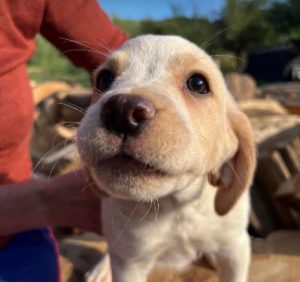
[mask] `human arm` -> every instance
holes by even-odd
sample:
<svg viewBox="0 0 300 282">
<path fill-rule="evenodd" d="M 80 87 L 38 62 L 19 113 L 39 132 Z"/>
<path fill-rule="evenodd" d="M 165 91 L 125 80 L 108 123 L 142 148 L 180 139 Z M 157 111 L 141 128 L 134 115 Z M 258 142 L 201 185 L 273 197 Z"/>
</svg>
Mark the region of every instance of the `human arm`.
<svg viewBox="0 0 300 282">
<path fill-rule="evenodd" d="M 87 179 L 82 171 L 76 171 L 66 175 L 40 180 L 34 180 L 26 182 L 6 185 L 2 185 L 0 191 L 0 236 L 45 226 L 63 226 L 78 227 L 83 229 L 101 233 L 100 210 L 101 201 L 91 190 Z"/>
<path fill-rule="evenodd" d="M 95 70 L 106 58 L 107 54 L 121 45 L 127 38 L 126 34 L 118 27 L 113 24 L 109 18 L 100 7 L 96 0 L 75 0 L 71 1 L 63 0 L 47 0 L 45 10 L 43 22 L 41 29 L 41 34 L 47 38 L 51 42 L 76 65 L 84 68 L 90 72 Z"/>
</svg>

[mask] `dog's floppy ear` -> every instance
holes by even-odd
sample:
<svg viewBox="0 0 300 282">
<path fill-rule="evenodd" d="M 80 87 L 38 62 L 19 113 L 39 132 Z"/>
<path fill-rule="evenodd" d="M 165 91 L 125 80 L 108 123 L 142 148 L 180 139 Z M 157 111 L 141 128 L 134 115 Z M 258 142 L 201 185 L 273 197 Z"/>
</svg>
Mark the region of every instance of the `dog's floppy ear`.
<svg viewBox="0 0 300 282">
<path fill-rule="evenodd" d="M 218 187 L 217 193 L 215 199 L 215 210 L 220 215 L 224 215 L 230 211 L 230 210 L 236 203 L 244 191 L 250 187 L 255 169 L 256 161 L 255 146 L 252 128 L 248 119 L 245 115 L 236 108 L 228 113 L 229 123 L 232 130 L 231 135 L 234 134 L 238 143 L 236 151 L 232 158 L 224 162 L 217 173 L 213 173 L 208 176 L 211 184 Z M 228 138 L 227 142 L 233 141 L 232 138 Z"/>
</svg>

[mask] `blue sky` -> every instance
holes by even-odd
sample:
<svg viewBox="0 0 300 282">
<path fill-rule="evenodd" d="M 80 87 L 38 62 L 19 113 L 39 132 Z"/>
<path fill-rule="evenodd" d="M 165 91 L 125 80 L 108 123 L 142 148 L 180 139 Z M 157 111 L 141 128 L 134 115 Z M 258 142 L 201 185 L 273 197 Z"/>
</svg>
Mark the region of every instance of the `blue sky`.
<svg viewBox="0 0 300 282">
<path fill-rule="evenodd" d="M 109 16 L 117 16 L 121 17 L 125 19 L 138 19 L 151 18 L 157 20 L 167 18 L 172 16 L 172 12 L 170 6 L 173 4 L 180 7 L 184 13 L 184 14 L 188 16 L 192 14 L 195 9 L 199 15 L 211 18 L 216 18 L 219 14 L 224 4 L 225 0 L 98 0 L 102 7 L 106 12 Z"/>
</svg>

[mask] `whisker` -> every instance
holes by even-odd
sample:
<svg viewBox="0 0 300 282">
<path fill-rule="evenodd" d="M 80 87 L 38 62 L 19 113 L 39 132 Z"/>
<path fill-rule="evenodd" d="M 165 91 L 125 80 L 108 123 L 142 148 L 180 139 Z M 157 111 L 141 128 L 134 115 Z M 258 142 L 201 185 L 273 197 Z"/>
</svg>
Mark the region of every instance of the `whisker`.
<svg viewBox="0 0 300 282">
<path fill-rule="evenodd" d="M 100 90 L 96 88 L 95 87 L 95 92 L 102 95 L 105 93 Z"/>
<path fill-rule="evenodd" d="M 108 58 L 109 55 L 105 53 L 98 50 L 86 49 L 70 49 L 65 51 L 64 50 L 63 54 L 67 54 L 73 52 L 89 52 L 102 55 L 107 58 Z"/>
<path fill-rule="evenodd" d="M 114 248 L 114 244 L 115 246 L 119 240 L 120 240 L 124 233 L 134 214 L 138 207 L 140 203 L 138 201 L 128 217 L 128 219 L 124 225 L 119 235 L 113 243 L 111 247 Z"/>
<path fill-rule="evenodd" d="M 200 47 L 204 49 L 204 50 L 210 45 L 211 45 L 212 40 L 214 39 L 228 29 L 229 28 L 225 28 L 223 29 L 218 31 L 212 35 L 207 38 L 204 42 L 200 44 Z"/>
<path fill-rule="evenodd" d="M 242 186 L 242 182 L 238 174 L 234 168 L 231 162 L 230 161 L 226 161 L 226 162 L 229 166 L 231 169 L 233 173 L 237 179 L 240 185 Z"/>
<path fill-rule="evenodd" d="M 53 172 L 60 160 L 58 158 L 57 162 L 56 160 L 52 167 L 48 175 L 48 177 L 51 177 Z"/>
<path fill-rule="evenodd" d="M 92 181 L 88 183 L 81 189 L 80 193 L 82 196 L 85 192 L 85 190 L 86 192 L 88 188 L 94 184 L 94 182 Z"/>
<path fill-rule="evenodd" d="M 114 222 L 113 211 L 112 212 L 113 209 L 112 208 L 113 204 L 111 196 L 109 196 L 110 206 L 111 221 L 112 228 L 114 226 Z"/>
<path fill-rule="evenodd" d="M 73 40 L 66 38 L 61 38 L 63 39 L 67 42 L 74 43 L 86 48 L 87 49 L 94 52 L 104 56 L 107 57 L 108 57 L 110 52 L 111 52 L 111 50 L 105 46 L 98 46 L 101 47 L 106 51 L 108 52 L 106 53 L 105 53 L 99 50 L 92 47 L 85 43 L 79 41 Z M 84 49 L 82 50 L 80 51 L 88 51 Z M 75 48 L 74 50 L 76 50 Z"/>
<path fill-rule="evenodd" d="M 81 113 L 85 114 L 86 112 L 86 110 L 85 110 L 80 107 L 77 107 L 79 106 L 73 104 L 60 102 L 60 103 L 57 104 L 60 105 L 66 106 Z"/>
<path fill-rule="evenodd" d="M 127 216 L 124 214 L 123 213 L 119 207 L 117 206 L 119 205 L 114 205 L 114 207 L 121 216 L 125 219 L 127 219 Z"/>
<path fill-rule="evenodd" d="M 94 89 L 94 93 L 100 96 L 101 96 L 105 93 L 103 92 L 98 89 Z"/>
<path fill-rule="evenodd" d="M 138 220 L 138 222 L 142 222 L 147 216 L 151 210 L 152 206 L 152 199 L 149 204 L 149 208 L 143 217 Z"/>
<path fill-rule="evenodd" d="M 229 55 L 221 54 L 217 54 L 215 55 L 211 55 L 211 57 L 219 57 L 223 58 L 227 59 L 225 58 L 232 59 L 240 59 L 238 60 L 245 62 L 246 64 L 247 60 L 246 59 L 232 55 L 227 54 Z"/>
<path fill-rule="evenodd" d="M 81 41 L 71 39 L 69 38 L 60 38 L 68 42 L 75 43 L 85 47 L 92 48 L 89 45 L 93 44 L 95 48 L 96 47 L 99 48 L 103 48 L 105 51 L 110 52 L 112 51 L 108 44 L 105 40 L 101 40 L 101 42 L 97 41 L 89 41 L 79 40 Z"/>
<path fill-rule="evenodd" d="M 48 177 L 51 177 L 53 172 L 57 165 L 61 160 L 60 158 L 56 160 L 51 169 L 48 175 Z M 68 139 L 62 141 L 64 141 L 63 147 L 65 147 L 69 141 Z M 74 149 L 69 152 L 70 153 L 71 153 L 76 149 Z"/>
<path fill-rule="evenodd" d="M 156 199 L 157 205 L 157 209 L 156 216 L 156 220 L 158 220 L 159 212 L 160 207 L 158 198 Z"/>
<path fill-rule="evenodd" d="M 40 164 L 44 161 L 45 158 L 49 156 L 49 154 L 56 150 L 62 146 L 64 146 L 64 144 L 65 140 L 63 140 L 57 144 L 49 150 L 45 154 L 36 164 L 33 168 L 33 170 L 32 168 L 33 173 L 37 171 L 36 170 Z"/>
<path fill-rule="evenodd" d="M 59 125 L 67 127 L 72 127 L 77 126 L 81 123 L 79 122 L 64 121 L 60 122 L 56 125 Z"/>
</svg>

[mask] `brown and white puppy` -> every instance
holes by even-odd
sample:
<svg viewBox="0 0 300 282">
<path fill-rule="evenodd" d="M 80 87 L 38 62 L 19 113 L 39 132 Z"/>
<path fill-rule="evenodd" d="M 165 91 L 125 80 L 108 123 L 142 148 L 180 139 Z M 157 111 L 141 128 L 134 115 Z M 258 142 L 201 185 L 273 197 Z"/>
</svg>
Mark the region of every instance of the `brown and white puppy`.
<svg viewBox="0 0 300 282">
<path fill-rule="evenodd" d="M 104 191 L 110 196 L 103 199 L 102 221 L 104 233 L 108 241 L 114 282 L 145 282 L 149 272 L 156 264 L 182 268 L 203 254 L 214 257 L 220 280 L 226 282 L 246 282 L 250 255 L 250 248 L 247 230 L 249 207 L 249 194 L 247 190 L 251 184 L 255 166 L 255 149 L 251 127 L 247 118 L 237 107 L 226 87 L 221 73 L 211 57 L 195 45 L 180 37 L 145 35 L 128 41 L 119 49 L 110 55 L 106 63 L 100 67 L 95 76 L 95 88 L 100 97 L 88 110 L 79 128 L 77 143 L 81 157 L 100 191 Z M 95 273 L 91 276 L 90 281 L 97 281 Z"/>
</svg>

